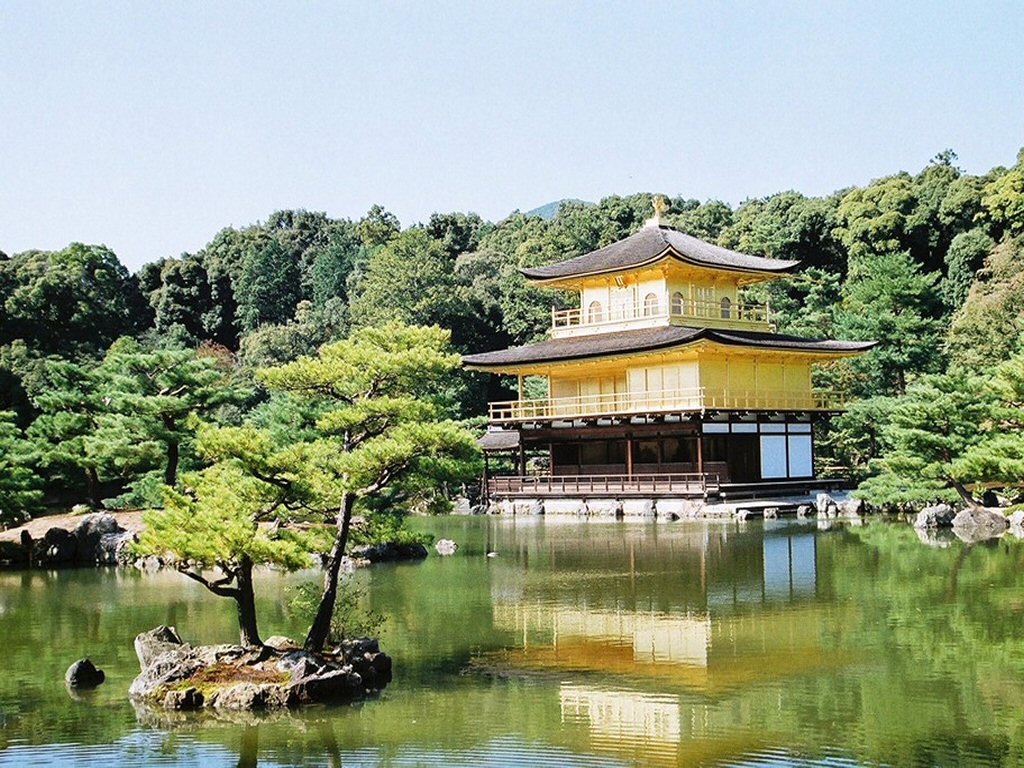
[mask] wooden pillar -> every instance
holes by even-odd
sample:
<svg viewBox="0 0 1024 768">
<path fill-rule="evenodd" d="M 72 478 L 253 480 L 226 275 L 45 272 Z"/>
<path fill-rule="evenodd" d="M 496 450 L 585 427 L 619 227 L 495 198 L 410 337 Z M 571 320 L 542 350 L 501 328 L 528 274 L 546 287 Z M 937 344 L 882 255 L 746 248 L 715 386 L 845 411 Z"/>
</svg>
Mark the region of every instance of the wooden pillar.
<svg viewBox="0 0 1024 768">
<path fill-rule="evenodd" d="M 698 426 L 697 441 L 697 473 L 703 475 L 704 471 L 703 462 L 703 431 Z"/>
<path fill-rule="evenodd" d="M 484 463 L 481 492 L 482 490 L 482 497 L 484 504 L 489 503 L 489 468 L 488 451 L 483 452 Z"/>
<path fill-rule="evenodd" d="M 631 479 L 633 474 L 632 440 L 630 435 L 626 434 L 626 459 L 627 477 Z"/>
<path fill-rule="evenodd" d="M 522 374 L 517 375 L 518 393 L 518 398 L 521 402 L 524 398 L 524 378 Z"/>
<path fill-rule="evenodd" d="M 518 449 L 518 460 L 519 476 L 525 476 L 525 450 L 522 441 L 521 437 Z"/>
</svg>

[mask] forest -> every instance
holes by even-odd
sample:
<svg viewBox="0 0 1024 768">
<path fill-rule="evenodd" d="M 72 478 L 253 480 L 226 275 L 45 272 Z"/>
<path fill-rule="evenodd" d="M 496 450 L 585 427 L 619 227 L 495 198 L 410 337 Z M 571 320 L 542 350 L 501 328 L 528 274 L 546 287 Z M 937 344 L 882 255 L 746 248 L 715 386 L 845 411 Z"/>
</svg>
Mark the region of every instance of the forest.
<svg viewBox="0 0 1024 768">
<path fill-rule="evenodd" d="M 487 401 L 511 397 L 507 382 L 459 369 L 454 355 L 485 351 L 544 337 L 552 306 L 567 306 L 568 296 L 527 286 L 518 268 L 561 261 L 626 237 L 651 216 L 653 192 L 588 202 L 566 201 L 549 217 L 516 212 L 496 223 L 472 213 L 435 213 L 425 222 L 405 226 L 378 204 L 357 221 L 304 210 L 277 211 L 250 227 L 222 229 L 200 250 L 146 264 L 133 275 L 105 245 L 73 243 L 61 250 L 0 254 L 0 524 L 11 525 L 49 505 L 119 508 L 158 507 L 180 486 L 183 473 L 201 471 L 230 449 L 223 436 L 275 443 L 247 453 L 269 463 L 272 452 L 304 441 L 324 421 L 322 405 L 281 383 L 298 360 L 330 369 L 332 357 L 377 344 L 411 371 L 421 342 L 440 363 L 427 398 L 435 434 L 459 461 L 422 470 L 442 484 L 467 482 L 473 468 L 464 434 L 482 426 Z M 1024 473 L 1024 152 L 1012 164 L 972 176 L 958 167 L 956 153 L 947 149 L 916 173 L 900 172 L 816 198 L 788 190 L 737 205 L 669 196 L 665 222 L 702 239 L 750 254 L 803 261 L 795 277 L 750 288 L 751 300 L 771 302 L 781 333 L 880 341 L 869 354 L 819 370 L 820 384 L 846 392 L 851 407 L 821 427 L 819 473 L 849 476 L 868 497 L 885 504 L 958 497 L 973 499 L 996 490 L 1012 504 Z M 421 420 L 409 386 L 361 405 L 364 426 L 399 413 L 407 430 Z M 363 496 L 360 504 L 440 509 L 446 500 L 411 481 L 392 483 L 382 500 Z M 380 336 L 384 329 L 412 345 L 398 350 Z M 444 330 L 419 338 L 411 329 L 422 325 Z M 221 437 L 202 437 L 210 426 L 221 428 Z"/>
</svg>

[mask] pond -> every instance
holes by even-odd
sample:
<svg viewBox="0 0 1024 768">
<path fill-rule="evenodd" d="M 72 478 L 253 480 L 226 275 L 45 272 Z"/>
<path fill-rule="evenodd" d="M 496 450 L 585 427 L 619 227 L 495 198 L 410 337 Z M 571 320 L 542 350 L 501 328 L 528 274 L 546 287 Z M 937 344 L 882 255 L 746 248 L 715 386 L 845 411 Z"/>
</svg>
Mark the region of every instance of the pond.
<svg viewBox="0 0 1024 768">
<path fill-rule="evenodd" d="M 1008 539 L 984 546 L 927 546 L 904 524 L 876 523 L 819 530 L 815 522 L 723 523 L 634 523 L 567 520 L 451 517 L 415 520 L 416 528 L 459 542 L 456 556 L 362 570 L 354 576 L 368 608 L 387 613 L 381 644 L 396 659 L 395 681 L 375 701 L 268 717 L 136 714 L 125 693 L 138 669 L 131 642 L 135 633 L 162 623 L 176 625 L 187 642 L 233 642 L 236 635 L 231 605 L 174 573 L 100 569 L 0 573 L 0 766 L 435 765 L 439 766 L 798 765 L 1024 765 L 1024 545 Z M 301 634 L 300 621 L 287 610 L 295 586 L 316 574 L 265 574 L 258 584 L 262 634 Z M 86 653 L 105 669 L 109 680 L 90 695 L 70 697 L 61 680 L 67 664 Z"/>
</svg>

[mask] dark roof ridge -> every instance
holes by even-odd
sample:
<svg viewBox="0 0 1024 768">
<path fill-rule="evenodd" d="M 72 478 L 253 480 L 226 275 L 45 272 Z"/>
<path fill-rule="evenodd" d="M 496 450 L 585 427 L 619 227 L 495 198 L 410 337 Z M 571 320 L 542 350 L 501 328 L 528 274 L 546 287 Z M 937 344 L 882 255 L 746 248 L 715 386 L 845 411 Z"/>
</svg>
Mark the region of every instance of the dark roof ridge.
<svg viewBox="0 0 1024 768">
<path fill-rule="evenodd" d="M 685 345 L 705 340 L 732 346 L 742 346 L 803 352 L 850 353 L 865 351 L 876 345 L 874 341 L 843 341 L 827 339 L 810 339 L 768 332 L 667 325 L 656 327 L 549 339 L 531 344 L 464 356 L 463 361 L 466 365 L 483 367 L 540 363 L 653 351 Z"/>
<path fill-rule="evenodd" d="M 548 266 L 520 268 L 520 272 L 529 279 L 546 280 L 602 274 L 636 268 L 657 261 L 670 252 L 680 259 L 713 269 L 776 274 L 791 271 L 799 265 L 800 261 L 775 259 L 746 254 L 704 241 L 673 226 L 651 222 L 623 239 L 584 254 Z"/>
</svg>

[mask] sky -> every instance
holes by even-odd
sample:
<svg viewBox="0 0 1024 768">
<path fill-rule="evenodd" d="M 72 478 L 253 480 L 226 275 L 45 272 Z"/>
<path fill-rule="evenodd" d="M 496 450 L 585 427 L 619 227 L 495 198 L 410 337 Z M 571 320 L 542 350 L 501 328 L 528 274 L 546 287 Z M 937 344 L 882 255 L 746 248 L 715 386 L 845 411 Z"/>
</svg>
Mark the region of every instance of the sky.
<svg viewBox="0 0 1024 768">
<path fill-rule="evenodd" d="M 6 0 L 0 4 L 0 250 L 58 249 L 74 241 L 106 244 L 134 271 L 144 262 L 199 249 L 224 226 L 245 226 L 286 207 L 325 211 L 331 216 L 358 218 L 374 203 L 383 204 L 407 226 L 440 211 L 471 210 L 492 221 L 561 198 L 591 199 L 643 191 L 736 203 L 790 188 L 817 196 L 901 170 L 917 172 L 938 152 L 951 147 L 968 173 L 1011 164 L 1024 143 L 1024 3 L 804 2 L 407 2 L 58 2 Z"/>
</svg>

